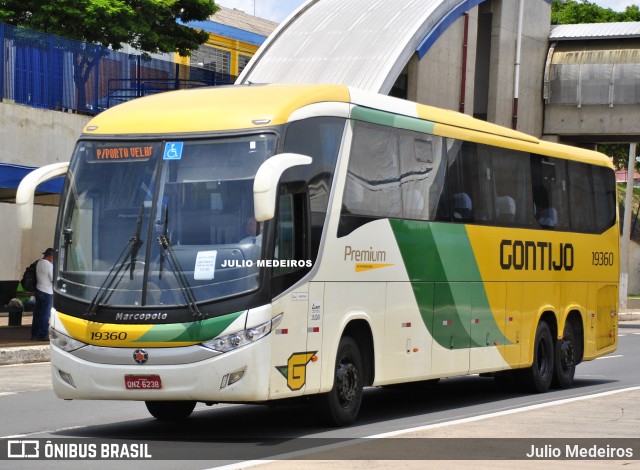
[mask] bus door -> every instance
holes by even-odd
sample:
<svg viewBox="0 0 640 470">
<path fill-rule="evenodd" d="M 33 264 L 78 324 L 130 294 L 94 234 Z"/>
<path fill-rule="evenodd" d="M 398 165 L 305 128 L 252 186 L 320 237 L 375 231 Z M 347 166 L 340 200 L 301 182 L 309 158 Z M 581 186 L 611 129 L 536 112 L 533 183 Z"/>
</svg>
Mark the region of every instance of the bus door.
<svg viewBox="0 0 640 470">
<path fill-rule="evenodd" d="M 307 348 L 308 319 L 311 306 L 310 301 L 309 283 L 295 286 L 309 269 L 306 263 L 309 256 L 307 229 L 308 200 L 305 188 L 298 184 L 282 184 L 278 201 L 275 241 L 272 260 L 263 260 L 272 266 L 272 291 L 276 299 L 273 303 L 273 315 L 283 313 L 283 319 L 274 332 L 273 340 L 270 398 L 303 395 L 307 383 L 307 368 L 318 349 L 311 350 Z M 313 291 L 314 299 L 318 302 L 317 293 Z M 289 290 L 285 295 L 280 294 Z"/>
</svg>

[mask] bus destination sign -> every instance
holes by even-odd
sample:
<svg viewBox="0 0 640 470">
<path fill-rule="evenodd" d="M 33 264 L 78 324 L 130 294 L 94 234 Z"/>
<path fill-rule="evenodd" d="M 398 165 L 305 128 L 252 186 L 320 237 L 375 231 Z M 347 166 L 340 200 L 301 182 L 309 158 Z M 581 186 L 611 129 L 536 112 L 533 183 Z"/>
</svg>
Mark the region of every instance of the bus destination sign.
<svg viewBox="0 0 640 470">
<path fill-rule="evenodd" d="M 92 161 L 132 161 L 147 160 L 152 157 L 154 149 L 154 145 L 117 145 L 119 146 L 95 147 L 89 155 Z"/>
</svg>

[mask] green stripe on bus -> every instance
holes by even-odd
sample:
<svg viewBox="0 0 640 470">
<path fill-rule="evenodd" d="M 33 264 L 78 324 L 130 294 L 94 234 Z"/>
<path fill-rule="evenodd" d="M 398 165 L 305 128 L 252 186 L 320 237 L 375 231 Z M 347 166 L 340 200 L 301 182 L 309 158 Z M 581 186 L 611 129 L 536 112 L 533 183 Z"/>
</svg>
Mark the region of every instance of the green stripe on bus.
<svg viewBox="0 0 640 470">
<path fill-rule="evenodd" d="M 351 117 L 353 119 L 391 127 L 425 133 L 433 134 L 434 126 L 434 122 L 423 120 L 418 118 L 381 111 L 359 106 L 355 106 L 352 110 Z"/>
<path fill-rule="evenodd" d="M 159 324 L 155 325 L 141 337 L 136 340 L 136 342 L 200 342 L 209 340 L 219 335 L 234 321 L 245 311 L 241 311 L 214 318 L 188 323 L 164 324 Z"/>
<path fill-rule="evenodd" d="M 401 220 L 389 220 L 398 244 L 412 288 L 423 322 L 436 342 L 447 349 L 454 349 L 510 344 L 500 329 L 493 316 L 471 245 L 464 225 Z"/>
</svg>

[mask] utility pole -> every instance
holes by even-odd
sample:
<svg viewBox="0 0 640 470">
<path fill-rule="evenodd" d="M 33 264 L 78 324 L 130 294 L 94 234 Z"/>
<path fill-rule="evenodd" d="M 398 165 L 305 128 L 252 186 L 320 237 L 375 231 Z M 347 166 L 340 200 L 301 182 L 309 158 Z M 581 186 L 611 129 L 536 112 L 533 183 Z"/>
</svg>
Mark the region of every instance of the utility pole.
<svg viewBox="0 0 640 470">
<path fill-rule="evenodd" d="M 620 242 L 620 275 L 619 298 L 619 303 L 620 311 L 627 311 L 629 260 L 629 249 L 631 228 L 632 201 L 636 156 L 636 143 L 630 143 L 627 172 L 627 185 L 625 197 L 625 204 L 622 236 Z"/>
</svg>

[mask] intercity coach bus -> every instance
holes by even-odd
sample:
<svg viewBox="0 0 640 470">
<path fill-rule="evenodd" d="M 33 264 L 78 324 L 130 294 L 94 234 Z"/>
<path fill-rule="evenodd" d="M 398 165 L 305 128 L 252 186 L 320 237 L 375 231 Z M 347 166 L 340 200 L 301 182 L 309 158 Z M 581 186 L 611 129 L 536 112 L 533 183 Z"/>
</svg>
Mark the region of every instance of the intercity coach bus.
<svg viewBox="0 0 640 470">
<path fill-rule="evenodd" d="M 614 351 L 617 345 L 618 253 L 619 234 L 614 169 L 608 158 L 597 152 L 551 143 L 458 113 L 336 85 L 287 85 L 271 84 L 183 90 L 136 99 L 103 112 L 86 125 L 69 163 L 40 168 L 25 178 L 17 197 L 25 226 L 29 224 L 31 196 L 38 182 L 67 173 L 57 224 L 54 306 L 50 327 L 52 374 L 55 393 L 62 399 L 140 400 L 157 419 L 184 419 L 197 404 L 266 402 L 303 397 L 335 425 L 346 425 L 356 420 L 365 387 L 425 381 L 469 374 L 494 375 L 535 392 L 572 385 L 577 364 Z"/>
</svg>

